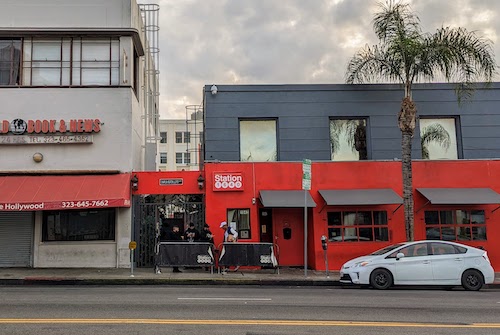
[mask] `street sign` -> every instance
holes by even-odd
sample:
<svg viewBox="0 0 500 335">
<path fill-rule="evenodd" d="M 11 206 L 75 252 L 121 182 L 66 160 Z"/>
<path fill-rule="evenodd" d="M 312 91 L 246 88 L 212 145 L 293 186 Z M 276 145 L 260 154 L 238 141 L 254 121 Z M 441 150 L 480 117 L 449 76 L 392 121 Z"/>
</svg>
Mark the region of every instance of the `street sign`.
<svg viewBox="0 0 500 335">
<path fill-rule="evenodd" d="M 311 188 L 312 168 L 311 170 L 312 161 L 309 159 L 304 159 L 303 161 L 302 170 L 303 168 L 302 188 L 304 190 L 310 190 Z"/>
<path fill-rule="evenodd" d="M 132 240 L 129 244 L 129 249 L 134 250 L 135 250 L 137 246 L 137 242 L 133 241 Z"/>
</svg>

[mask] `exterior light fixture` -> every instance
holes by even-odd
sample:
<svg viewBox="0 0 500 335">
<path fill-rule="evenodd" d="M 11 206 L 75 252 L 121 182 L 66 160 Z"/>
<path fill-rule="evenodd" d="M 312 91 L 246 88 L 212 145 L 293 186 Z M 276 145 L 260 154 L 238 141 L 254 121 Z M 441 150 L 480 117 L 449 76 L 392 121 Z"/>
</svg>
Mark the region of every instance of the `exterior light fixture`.
<svg viewBox="0 0 500 335">
<path fill-rule="evenodd" d="M 201 173 L 197 179 L 198 187 L 200 190 L 203 189 L 205 180 L 203 176 L 202 175 Z"/>
<path fill-rule="evenodd" d="M 139 182 L 137 175 L 134 175 L 131 179 L 131 186 L 132 190 L 136 191 L 137 189 L 138 191 L 138 180 Z"/>
<path fill-rule="evenodd" d="M 43 154 L 42 154 L 38 152 L 36 152 L 33 156 L 33 160 L 37 163 L 38 163 L 42 162 L 43 158 Z"/>
</svg>

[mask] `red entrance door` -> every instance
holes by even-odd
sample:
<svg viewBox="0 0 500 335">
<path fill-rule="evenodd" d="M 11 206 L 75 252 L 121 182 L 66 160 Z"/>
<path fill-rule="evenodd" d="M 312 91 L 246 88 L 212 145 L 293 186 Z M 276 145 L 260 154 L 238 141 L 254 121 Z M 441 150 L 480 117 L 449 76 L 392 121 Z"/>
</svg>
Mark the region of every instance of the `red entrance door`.
<svg viewBox="0 0 500 335">
<path fill-rule="evenodd" d="M 275 237 L 275 241 L 279 248 L 279 266 L 304 266 L 304 246 L 303 209 L 299 208 L 275 208 L 273 211 L 273 219 L 274 225 L 273 230 Z"/>
</svg>

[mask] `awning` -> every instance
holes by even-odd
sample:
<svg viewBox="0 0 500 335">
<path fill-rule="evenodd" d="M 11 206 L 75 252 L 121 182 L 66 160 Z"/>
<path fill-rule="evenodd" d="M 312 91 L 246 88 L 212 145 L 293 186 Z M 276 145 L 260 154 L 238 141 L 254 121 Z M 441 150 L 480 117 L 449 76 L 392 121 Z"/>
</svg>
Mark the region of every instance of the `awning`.
<svg viewBox="0 0 500 335">
<path fill-rule="evenodd" d="M 264 207 L 305 207 L 305 201 L 304 192 L 306 192 L 306 197 L 307 207 L 316 207 L 316 204 L 308 191 L 298 190 L 287 190 L 283 191 L 279 190 L 265 190 L 260 192 L 260 200 Z"/>
<path fill-rule="evenodd" d="M 12 176 L 0 177 L 0 211 L 29 211 L 63 209 L 75 209 L 121 207 L 130 207 L 130 174 L 117 174 L 115 175 L 76 175 L 54 176 Z"/>
<path fill-rule="evenodd" d="M 376 205 L 399 204 L 403 204 L 403 199 L 391 189 L 357 189 L 353 190 L 320 190 L 319 192 L 324 199 L 327 205 L 339 206 L 350 205 Z"/>
<path fill-rule="evenodd" d="M 500 204 L 500 194 L 489 188 L 417 188 L 418 191 L 434 205 L 463 205 L 486 204 Z"/>
</svg>

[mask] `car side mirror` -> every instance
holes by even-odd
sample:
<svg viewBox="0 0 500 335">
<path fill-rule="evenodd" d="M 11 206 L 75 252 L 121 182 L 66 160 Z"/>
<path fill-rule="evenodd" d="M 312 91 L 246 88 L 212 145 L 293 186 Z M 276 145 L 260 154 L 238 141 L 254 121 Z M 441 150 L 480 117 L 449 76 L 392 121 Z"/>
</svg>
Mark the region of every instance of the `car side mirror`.
<svg viewBox="0 0 500 335">
<path fill-rule="evenodd" d="M 402 253 L 398 253 L 396 256 L 396 260 L 398 260 L 405 257 L 406 256 Z"/>
</svg>

